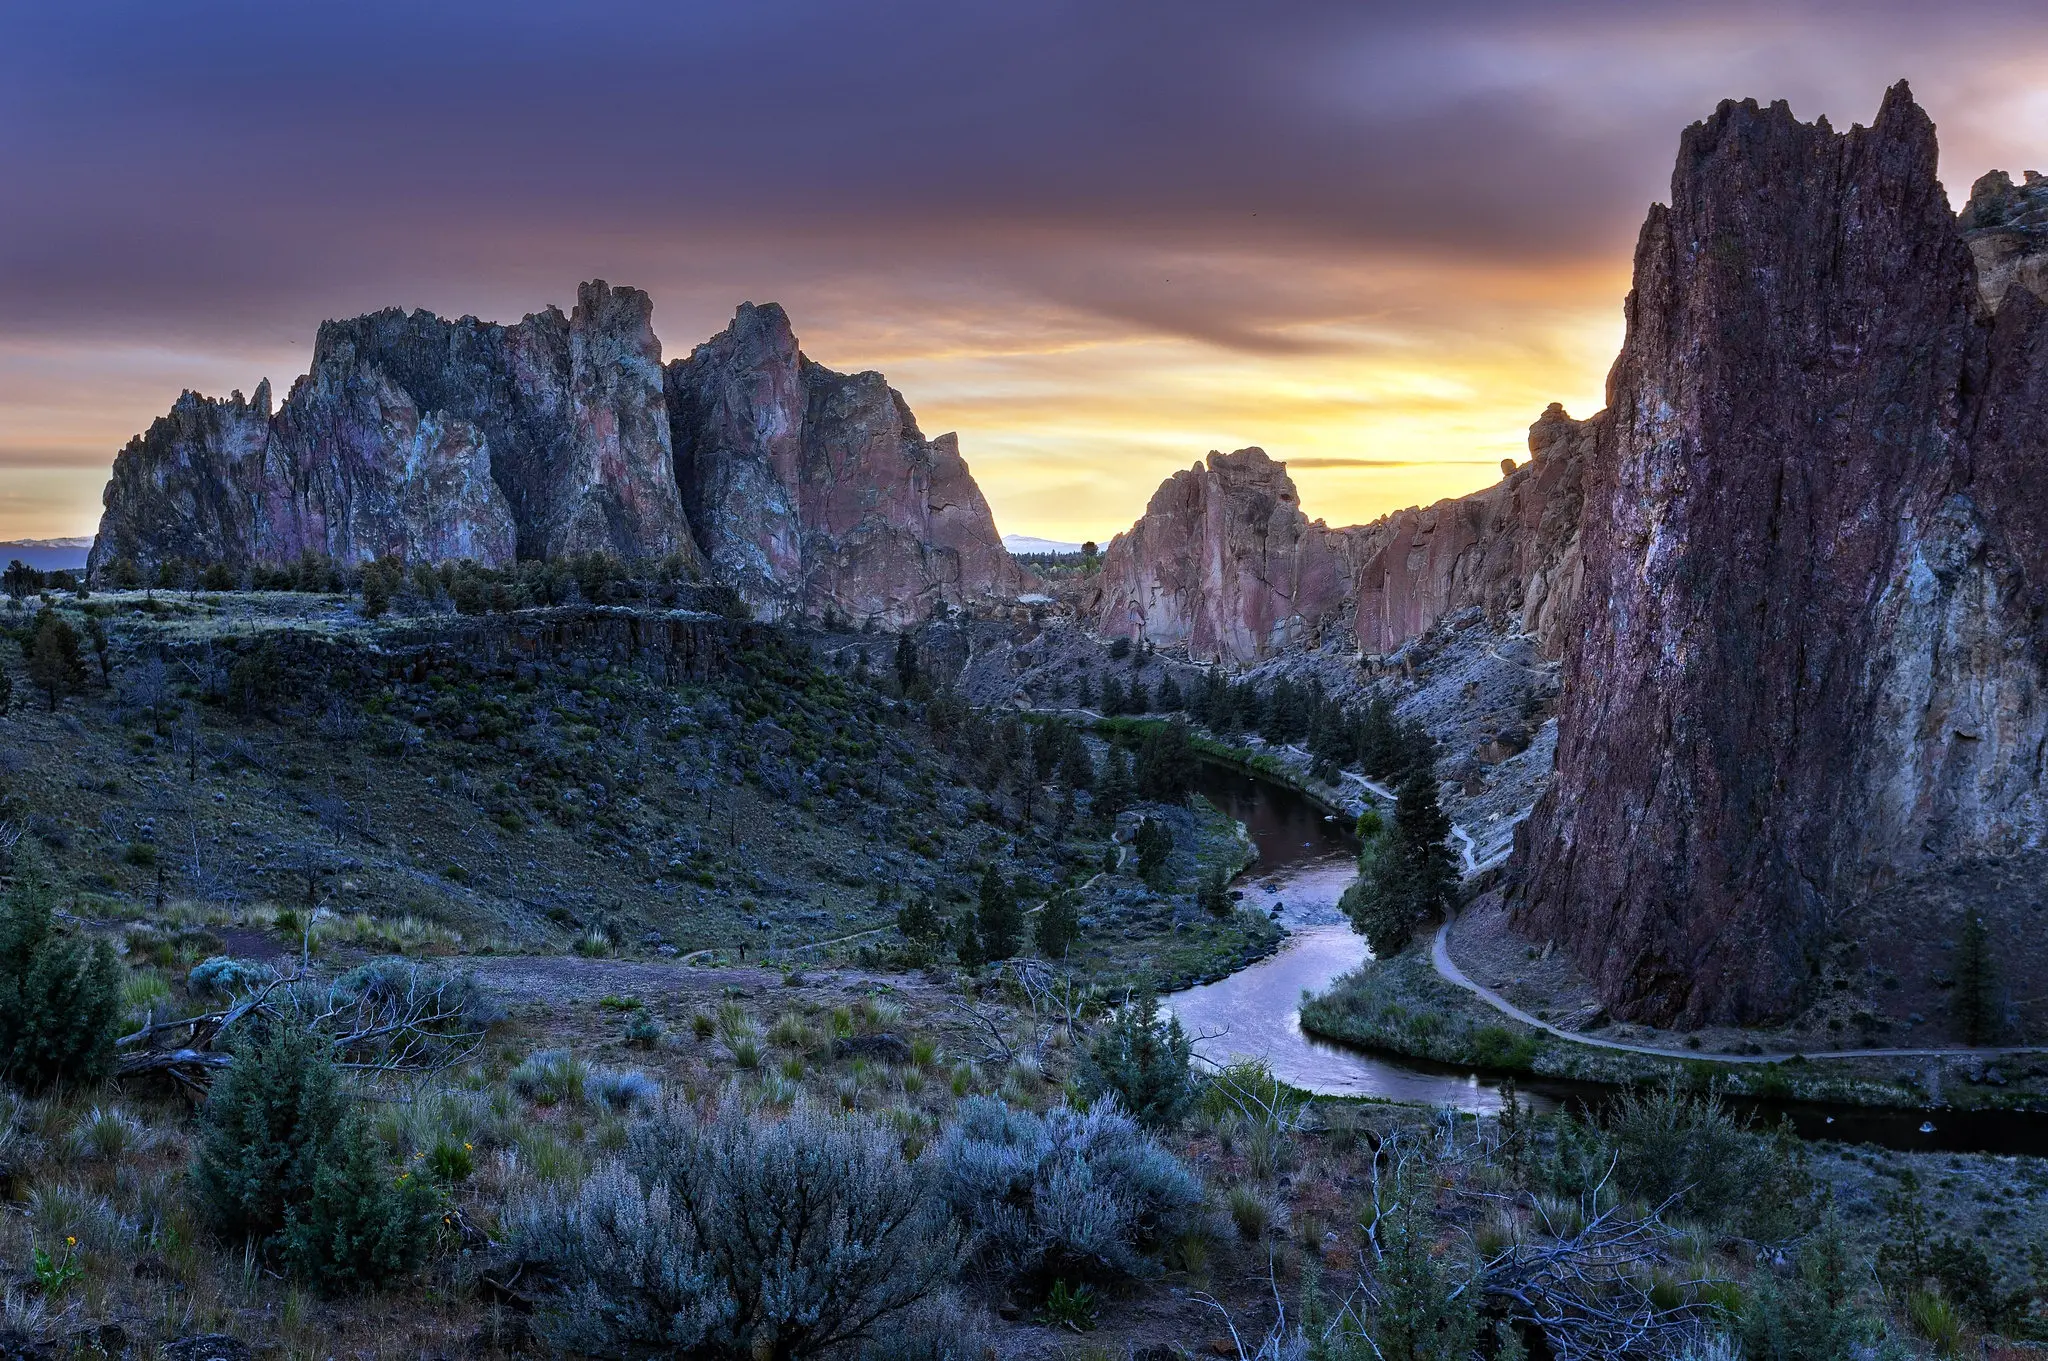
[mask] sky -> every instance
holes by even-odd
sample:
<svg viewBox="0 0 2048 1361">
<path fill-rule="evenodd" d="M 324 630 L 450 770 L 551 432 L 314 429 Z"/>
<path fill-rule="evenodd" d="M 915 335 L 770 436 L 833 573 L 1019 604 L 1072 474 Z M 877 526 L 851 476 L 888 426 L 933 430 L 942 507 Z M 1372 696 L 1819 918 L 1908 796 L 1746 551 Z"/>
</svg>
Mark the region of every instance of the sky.
<svg viewBox="0 0 2048 1361">
<path fill-rule="evenodd" d="M 91 533 L 111 456 L 188 387 L 217 396 L 303 373 L 318 322 L 394 304 L 512 321 L 599 277 L 648 289 L 666 354 L 678 355 L 722 328 L 740 301 L 781 301 L 813 360 L 888 374 L 930 434 L 953 429 L 1005 532 L 1103 541 L 1138 515 L 1160 478 L 1214 450 L 1257 444 L 1290 463 L 1308 513 L 1339 525 L 1487 485 L 1548 402 L 1589 415 L 1619 342 L 1631 247 L 1647 204 L 1664 195 L 1680 130 L 1726 98 L 1788 99 L 1800 117 L 1868 123 L 1887 84 L 1904 76 L 1940 127 L 1943 178 L 1957 206 L 1983 171 L 2048 167 L 2048 22 L 2038 4 L 1433 2 L 1027 2 L 355 0 L 346 5 L 0 0 L 0 539 Z"/>
</svg>

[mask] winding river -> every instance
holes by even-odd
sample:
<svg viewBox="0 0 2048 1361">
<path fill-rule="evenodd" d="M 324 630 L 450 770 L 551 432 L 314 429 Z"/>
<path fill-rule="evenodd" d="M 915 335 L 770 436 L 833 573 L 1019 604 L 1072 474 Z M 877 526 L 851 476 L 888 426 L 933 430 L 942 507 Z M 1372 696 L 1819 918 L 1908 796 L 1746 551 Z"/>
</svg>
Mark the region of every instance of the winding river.
<svg viewBox="0 0 2048 1361">
<path fill-rule="evenodd" d="M 1299 1013 L 1303 992 L 1316 993 L 1370 958 L 1369 949 L 1336 905 L 1355 875 L 1356 844 L 1347 825 L 1292 788 L 1217 764 L 1203 764 L 1196 790 L 1246 827 L 1260 857 L 1236 882 L 1244 906 L 1275 914 L 1290 934 L 1277 953 L 1217 981 L 1175 993 L 1161 1001 L 1193 1036 L 1199 1058 L 1218 1065 L 1244 1058 L 1261 1058 L 1285 1081 L 1303 1090 L 1336 1097 L 1371 1097 L 1486 1114 L 1501 1108 L 1500 1079 L 1474 1071 L 1324 1042 L 1301 1031 Z M 2048 1148 L 2048 1116 L 2024 1112 L 1884 1109 L 1806 1102 L 1731 1102 L 1767 1122 L 1788 1116 L 1802 1137 L 1873 1143 L 1897 1149 L 2039 1154 Z M 1529 1077 L 1516 1084 L 1524 1103 L 1541 1110 L 1602 1100 L 1612 1092 L 1599 1084 Z"/>
</svg>

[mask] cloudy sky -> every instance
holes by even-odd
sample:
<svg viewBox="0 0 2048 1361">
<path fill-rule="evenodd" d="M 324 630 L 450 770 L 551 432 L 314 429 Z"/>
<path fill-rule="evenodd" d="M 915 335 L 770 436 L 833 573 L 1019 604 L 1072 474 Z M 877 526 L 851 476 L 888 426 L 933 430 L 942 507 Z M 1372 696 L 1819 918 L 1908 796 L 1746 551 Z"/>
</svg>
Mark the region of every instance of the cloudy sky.
<svg viewBox="0 0 2048 1361">
<path fill-rule="evenodd" d="M 90 533 L 111 455 L 187 387 L 218 395 L 299 374 L 319 320 L 394 304 L 513 320 L 596 276 L 649 289 L 667 352 L 680 353 L 721 328 L 740 300 L 783 302 L 809 355 L 838 369 L 883 369 L 932 433 L 955 428 L 1005 531 L 1103 539 L 1134 517 L 1161 476 L 1213 449 L 1257 443 L 1292 464 L 1308 511 L 1339 524 L 1489 483 L 1546 402 L 1593 410 L 1618 339 L 1630 247 L 1646 204 L 1662 195 L 1680 129 L 1725 97 L 1787 98 L 1801 117 L 1868 122 L 1887 83 L 1905 76 L 1939 125 L 1951 198 L 1986 169 L 2048 166 L 2048 27 L 2039 5 L 1582 3 L 1034 2 L 359 0 L 340 5 L 0 0 L 0 537 Z"/>
</svg>

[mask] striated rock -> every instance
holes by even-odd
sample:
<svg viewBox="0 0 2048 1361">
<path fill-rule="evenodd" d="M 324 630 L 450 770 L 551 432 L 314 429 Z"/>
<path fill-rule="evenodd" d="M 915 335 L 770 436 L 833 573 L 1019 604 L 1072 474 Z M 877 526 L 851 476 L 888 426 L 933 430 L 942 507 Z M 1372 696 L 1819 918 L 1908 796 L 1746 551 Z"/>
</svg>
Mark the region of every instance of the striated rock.
<svg viewBox="0 0 2048 1361">
<path fill-rule="evenodd" d="M 1028 582 L 1001 544 L 988 507 L 950 435 L 927 441 L 905 403 L 878 374 L 839 375 L 803 358 L 781 307 L 744 305 L 727 331 L 664 370 L 647 294 L 597 281 L 580 286 L 571 316 L 551 307 L 509 326 L 393 309 L 320 327 L 311 368 L 273 415 L 267 381 L 252 400 L 214 401 L 191 393 L 116 458 L 92 566 L 128 557 L 147 570 L 173 558 L 241 565 L 294 560 L 307 551 L 357 563 L 390 553 L 425 562 L 468 558 L 488 565 L 595 550 L 635 561 L 674 558 L 711 571 L 772 617 L 827 609 L 890 626 L 928 617 L 936 604 L 971 605 L 1015 598 Z"/>
<path fill-rule="evenodd" d="M 668 367 L 666 384 L 678 483 L 713 569 L 767 617 L 832 609 L 851 618 L 895 626 L 929 617 L 935 605 L 970 605 L 1013 599 L 1028 581 L 1001 544 L 992 515 L 950 434 L 926 440 L 904 400 L 875 372 L 844 376 L 804 358 L 782 308 L 744 304 L 727 330 Z"/>
<path fill-rule="evenodd" d="M 1505 464 L 1502 482 L 1467 496 L 1397 512 L 1360 532 L 1367 547 L 1356 577 L 1356 633 L 1360 649 L 1369 654 L 1391 653 L 1444 618 L 1475 605 L 1491 620 L 1536 635 L 1544 656 L 1559 655 L 1581 584 L 1578 535 L 1583 457 L 1592 442 L 1594 423 L 1574 421 L 1554 403 L 1530 429 L 1530 460 L 1519 467 Z"/>
<path fill-rule="evenodd" d="M 1148 639 L 1161 648 L 1184 649 L 1192 659 L 1244 662 L 1319 640 L 1325 629 L 1346 626 L 1351 618 L 1353 560 L 1358 548 L 1352 531 L 1333 531 L 1304 515 L 1285 466 L 1254 447 L 1227 454 L 1211 451 L 1205 463 L 1174 474 L 1154 493 L 1142 518 L 1111 542 L 1084 610 L 1103 635 Z"/>
<path fill-rule="evenodd" d="M 1653 206 L 1639 237 L 1625 342 L 1585 467 L 1583 608 L 1566 641 L 1556 778 L 1520 837 L 1518 926 L 1569 947 L 1617 1016 L 1660 1023 L 1745 1022 L 1782 1018 L 1798 1005 L 1826 940 L 1854 935 L 1872 891 L 1902 876 L 2040 846 L 2048 832 L 2040 756 L 2048 737 L 2043 611 L 2048 572 L 2042 418 L 2048 411 L 2048 309 L 2028 287 L 2006 287 L 1993 314 L 1979 294 L 1983 276 L 1937 181 L 1934 128 L 1902 83 L 1888 93 L 1874 126 L 1843 133 L 1797 122 L 1783 104 L 1727 103 L 1683 134 L 1669 207 Z"/>
</svg>

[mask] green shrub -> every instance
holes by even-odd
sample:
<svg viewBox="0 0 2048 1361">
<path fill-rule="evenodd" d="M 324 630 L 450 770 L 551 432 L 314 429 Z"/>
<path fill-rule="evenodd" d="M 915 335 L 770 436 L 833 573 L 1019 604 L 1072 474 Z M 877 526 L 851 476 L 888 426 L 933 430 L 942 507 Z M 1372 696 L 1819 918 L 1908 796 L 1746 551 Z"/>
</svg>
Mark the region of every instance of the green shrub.
<svg viewBox="0 0 2048 1361">
<path fill-rule="evenodd" d="M 24 873 L 0 910 L 0 1068 L 10 1080 L 29 1090 L 41 1090 L 59 1081 L 81 1083 L 95 1081 L 112 1067 L 115 1026 L 123 1010 L 121 968 L 109 943 L 99 938 L 88 942 L 55 932 L 48 890 L 32 868 Z"/>
<path fill-rule="evenodd" d="M 1874 1324 L 1855 1308 L 1854 1302 L 1861 1271 L 1850 1258 L 1840 1226 L 1831 1216 L 1799 1252 L 1796 1274 L 1783 1282 L 1766 1272 L 1759 1275 L 1757 1286 L 1740 1311 L 1742 1354 L 1753 1361 L 1846 1361 L 1863 1354 Z"/>
<path fill-rule="evenodd" d="M 438 1201 L 429 1179 L 408 1169 L 394 1174 L 358 1115 L 352 1111 L 318 1143 L 309 1198 L 292 1211 L 284 1240 L 283 1257 L 294 1275 L 313 1284 L 323 1295 L 343 1295 L 378 1285 L 414 1271 L 425 1256 Z"/>
<path fill-rule="evenodd" d="M 293 1211 L 311 1199 L 315 1173 L 330 1132 L 342 1124 L 346 1108 L 324 1040 L 291 1026 L 269 1025 L 246 1029 L 231 1042 L 232 1063 L 215 1083 L 204 1107 L 193 1181 L 203 1217 L 218 1236 L 231 1243 L 266 1243 L 285 1229 Z"/>
<path fill-rule="evenodd" d="M 1190 1076 L 1191 1044 L 1176 1018 L 1159 1019 L 1156 997 L 1148 991 L 1137 994 L 1115 1012 L 1091 1044 L 1079 1074 L 1083 1090 L 1092 1099 L 1107 1093 L 1115 1094 L 1129 1113 L 1150 1129 L 1170 1129 L 1181 1123 L 1194 1097 Z"/>
</svg>

